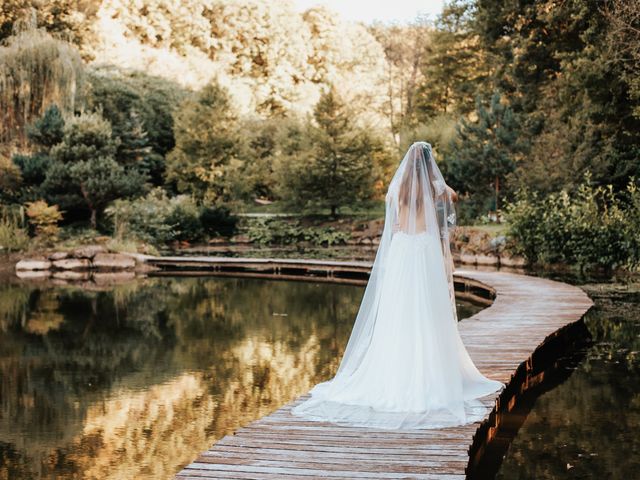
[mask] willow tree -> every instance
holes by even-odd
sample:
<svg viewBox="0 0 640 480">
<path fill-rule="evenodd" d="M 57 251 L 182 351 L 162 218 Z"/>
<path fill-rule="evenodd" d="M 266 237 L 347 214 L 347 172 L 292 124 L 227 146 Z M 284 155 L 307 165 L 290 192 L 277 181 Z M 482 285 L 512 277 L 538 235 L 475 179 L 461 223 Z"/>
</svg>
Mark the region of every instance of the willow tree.
<svg viewBox="0 0 640 480">
<path fill-rule="evenodd" d="M 66 42 L 55 38 L 42 30 L 30 29 L 18 33 L 7 39 L 6 45 L 0 47 L 0 143 L 17 142 L 23 149 L 27 143 L 25 127 L 35 119 L 41 117 L 49 105 L 56 104 L 65 112 L 73 111 L 82 98 L 84 78 L 84 69 L 80 55 L 76 47 Z"/>
</svg>

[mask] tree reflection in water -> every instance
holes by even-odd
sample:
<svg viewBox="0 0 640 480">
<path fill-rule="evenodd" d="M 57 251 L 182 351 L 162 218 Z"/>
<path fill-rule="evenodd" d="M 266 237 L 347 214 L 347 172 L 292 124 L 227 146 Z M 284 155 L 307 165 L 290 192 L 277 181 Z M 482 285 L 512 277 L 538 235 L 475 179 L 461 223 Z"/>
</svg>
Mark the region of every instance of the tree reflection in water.
<svg viewBox="0 0 640 480">
<path fill-rule="evenodd" d="M 267 414 L 308 390 L 317 382 L 330 378 L 336 370 L 360 303 L 363 288 L 323 283 L 269 281 L 246 278 L 158 278 L 141 280 L 111 288 L 0 285 L 0 479 L 168 479 L 216 440 L 254 419 Z M 462 302 L 460 318 L 474 313 L 478 308 Z"/>
<path fill-rule="evenodd" d="M 48 479 L 83 478 L 169 478 L 210 444 L 250 420 L 265 415 L 334 373 L 356 314 L 362 292 L 362 288 L 326 284 L 210 278 L 168 279 L 148 279 L 102 291 L 65 287 L 0 286 L 0 478 Z"/>
</svg>

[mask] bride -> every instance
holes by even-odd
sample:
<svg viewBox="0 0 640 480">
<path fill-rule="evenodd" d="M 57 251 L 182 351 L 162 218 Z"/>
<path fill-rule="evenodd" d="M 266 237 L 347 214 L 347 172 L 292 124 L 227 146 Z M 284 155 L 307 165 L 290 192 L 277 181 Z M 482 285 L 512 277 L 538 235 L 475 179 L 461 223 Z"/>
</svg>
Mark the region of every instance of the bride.
<svg viewBox="0 0 640 480">
<path fill-rule="evenodd" d="M 393 177 L 387 193 L 385 223 L 380 243 L 364 295 L 349 341 L 335 377 L 313 387 L 310 398 L 292 409 L 293 414 L 309 419 L 353 426 L 398 429 L 438 428 L 464 424 L 482 420 L 488 409 L 478 399 L 504 387 L 504 383 L 484 377 L 475 366 L 464 346 L 458 331 L 453 282 L 453 264 L 449 244 L 449 234 L 455 223 L 454 201 L 458 196 L 445 182 L 434 160 L 430 143 L 416 142 L 410 147 Z"/>
</svg>

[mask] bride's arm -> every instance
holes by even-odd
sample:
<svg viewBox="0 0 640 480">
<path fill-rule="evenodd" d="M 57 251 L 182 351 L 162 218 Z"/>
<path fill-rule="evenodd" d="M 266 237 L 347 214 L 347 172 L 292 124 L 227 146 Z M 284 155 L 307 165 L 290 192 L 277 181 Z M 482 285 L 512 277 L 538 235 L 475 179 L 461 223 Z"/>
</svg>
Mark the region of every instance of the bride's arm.
<svg viewBox="0 0 640 480">
<path fill-rule="evenodd" d="M 440 179 L 437 179 L 432 181 L 434 195 L 439 198 L 447 194 L 448 194 L 453 202 L 457 202 L 458 198 L 457 194 L 450 186 Z"/>
<path fill-rule="evenodd" d="M 448 185 L 447 186 L 447 190 L 451 196 L 451 200 L 452 200 L 455 202 L 459 201 L 458 200 L 458 195 L 455 190 Z"/>
<path fill-rule="evenodd" d="M 450 186 L 446 185 L 446 187 L 451 196 L 451 198 L 453 202 L 457 202 L 458 198 L 458 196 L 456 192 Z"/>
</svg>

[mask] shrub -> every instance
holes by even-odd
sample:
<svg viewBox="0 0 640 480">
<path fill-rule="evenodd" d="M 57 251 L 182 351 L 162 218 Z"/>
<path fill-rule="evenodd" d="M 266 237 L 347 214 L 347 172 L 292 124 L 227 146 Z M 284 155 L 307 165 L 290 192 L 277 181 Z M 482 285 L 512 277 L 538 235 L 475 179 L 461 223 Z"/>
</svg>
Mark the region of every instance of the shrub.
<svg viewBox="0 0 640 480">
<path fill-rule="evenodd" d="M 32 202 L 28 202 L 26 213 L 30 223 L 34 230 L 35 236 L 47 242 L 54 241 L 57 237 L 59 230 L 58 222 L 63 218 L 61 213 L 57 205 L 49 205 L 42 200 Z"/>
<path fill-rule="evenodd" d="M 157 246 L 179 240 L 192 241 L 198 241 L 217 233 L 232 233 L 235 227 L 235 221 L 224 208 L 204 207 L 198 206 L 191 196 L 185 195 L 171 197 L 161 188 L 155 188 L 144 197 L 136 200 L 117 200 L 108 207 L 106 213 L 113 223 L 114 236 L 119 239 L 134 238 Z"/>
<path fill-rule="evenodd" d="M 634 269 L 640 265 L 640 192 L 633 178 L 625 190 L 616 194 L 611 185 L 593 187 L 590 182 L 591 177 L 588 173 L 573 195 L 564 190 L 544 197 L 536 193 L 525 190 L 518 191 L 514 202 L 508 205 L 506 209 L 509 226 L 508 234 L 514 243 L 513 250 L 524 255 L 532 262 L 547 263 L 563 262 L 580 266 L 599 266 L 607 268 L 622 267 Z"/>
<path fill-rule="evenodd" d="M 17 251 L 25 249 L 29 243 L 29 238 L 27 230 L 24 226 L 24 210 L 22 207 L 18 210 L 5 207 L 0 210 L 0 252 L 7 251 Z"/>
<path fill-rule="evenodd" d="M 263 244 L 276 245 L 287 245 L 302 242 L 309 242 L 316 245 L 332 246 L 330 245 L 345 243 L 350 237 L 350 233 L 337 230 L 333 227 L 302 227 L 298 221 L 290 221 L 274 218 L 253 218 L 247 220 L 244 227 L 244 232 L 252 242 Z"/>
<path fill-rule="evenodd" d="M 174 239 L 174 232 L 172 226 L 165 221 L 172 212 L 171 204 L 165 191 L 159 187 L 151 191 L 145 196 L 134 201 L 119 199 L 112 203 L 105 211 L 108 218 L 112 221 L 114 236 L 119 239 L 132 238 L 157 245 L 166 243 Z"/>
<path fill-rule="evenodd" d="M 235 232 L 238 220 L 238 218 L 233 216 L 228 208 L 223 206 L 217 207 L 203 207 L 200 216 L 200 221 L 205 234 L 210 237 L 218 235 L 230 236 Z"/>
<path fill-rule="evenodd" d="M 200 219 L 200 210 L 193 200 L 189 196 L 183 195 L 171 199 L 172 206 L 169 214 L 165 220 L 168 225 L 171 225 L 173 232 L 173 240 L 182 240 L 191 242 L 201 240 L 204 236 L 204 231 Z"/>
</svg>

